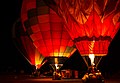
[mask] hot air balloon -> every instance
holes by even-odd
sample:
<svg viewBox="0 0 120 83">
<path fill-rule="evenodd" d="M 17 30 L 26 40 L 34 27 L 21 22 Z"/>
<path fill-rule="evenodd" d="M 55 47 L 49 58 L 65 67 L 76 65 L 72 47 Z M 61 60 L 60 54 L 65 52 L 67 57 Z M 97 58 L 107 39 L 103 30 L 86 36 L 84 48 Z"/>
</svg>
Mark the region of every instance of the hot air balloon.
<svg viewBox="0 0 120 83">
<path fill-rule="evenodd" d="M 58 71 L 63 64 L 67 58 L 69 58 L 76 50 L 75 46 L 68 33 L 64 27 L 64 25 L 62 19 L 50 8 L 42 1 L 44 0 L 24 0 L 22 4 L 21 14 L 21 18 L 24 29 L 28 34 L 33 42 L 34 45 L 41 54 L 48 59 L 49 63 L 51 64 L 55 71 L 56 72 Z M 55 79 L 57 79 L 56 77 Z"/>
<path fill-rule="evenodd" d="M 13 38 L 14 43 L 16 47 L 21 54 L 22 56 L 23 54 L 23 56 L 30 64 L 33 68 L 34 71 L 32 73 L 34 72 L 35 74 L 39 68 L 40 69 L 42 65 L 44 65 L 47 61 L 48 60 L 44 60 L 44 56 L 41 55 L 37 49 L 36 49 L 28 35 L 25 33 L 22 27 L 22 25 L 20 19 L 19 19 L 14 23 L 12 32 Z"/>
<path fill-rule="evenodd" d="M 72 39 L 74 41 L 79 52 L 84 59 L 87 65 L 90 66 L 97 66 L 100 61 L 100 57 L 106 56 L 108 52 L 108 48 L 112 40 L 120 27 L 120 0 L 49 0 L 45 0 L 46 4 L 59 14 L 63 18 L 65 22 L 66 28 Z M 90 58 L 90 60 L 88 63 L 88 60 L 86 60 Z M 89 63 L 90 61 L 90 64 Z"/>
</svg>

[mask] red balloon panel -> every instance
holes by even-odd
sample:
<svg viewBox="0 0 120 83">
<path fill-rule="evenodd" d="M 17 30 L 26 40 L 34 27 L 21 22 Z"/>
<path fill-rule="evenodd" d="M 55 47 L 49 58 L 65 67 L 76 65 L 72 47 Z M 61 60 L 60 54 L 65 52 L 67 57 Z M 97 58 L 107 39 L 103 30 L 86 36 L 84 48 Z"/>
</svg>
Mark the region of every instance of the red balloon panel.
<svg viewBox="0 0 120 83">
<path fill-rule="evenodd" d="M 34 64 L 35 64 L 35 57 L 34 56 L 35 52 L 35 48 L 32 43 L 33 42 L 30 42 L 28 37 L 26 36 L 22 37 L 21 37 L 24 48 L 26 49 L 27 55 L 29 55 L 29 57 L 28 57 L 31 63 Z"/>
<path fill-rule="evenodd" d="M 90 54 L 95 54 L 97 56 L 101 55 L 102 56 L 106 55 L 108 51 L 108 47 L 110 43 L 108 40 L 103 40 L 105 41 L 95 41 L 93 46 L 92 44 L 90 43 L 94 41 L 81 41 L 76 43 L 76 44 L 78 47 L 76 48 L 80 48 L 77 50 L 79 50 L 81 55 L 84 56 L 86 56 Z"/>
</svg>

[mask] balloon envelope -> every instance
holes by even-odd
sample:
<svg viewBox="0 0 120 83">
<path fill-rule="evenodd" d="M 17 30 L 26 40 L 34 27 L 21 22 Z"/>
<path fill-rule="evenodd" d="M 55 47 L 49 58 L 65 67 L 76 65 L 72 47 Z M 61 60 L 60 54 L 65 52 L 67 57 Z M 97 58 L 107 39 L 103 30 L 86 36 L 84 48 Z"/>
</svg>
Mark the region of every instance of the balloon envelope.
<svg viewBox="0 0 120 83">
<path fill-rule="evenodd" d="M 44 61 L 43 62 L 44 58 L 35 47 L 32 42 L 28 35 L 25 33 L 22 27 L 20 20 L 19 21 L 15 21 L 17 22 L 15 23 L 13 28 L 13 32 L 14 36 L 13 34 L 14 42 L 15 44 L 18 49 L 21 53 L 26 59 L 30 64 L 36 66 L 36 68 L 39 68 L 43 65 Z"/>
<path fill-rule="evenodd" d="M 70 57 L 76 50 L 76 49 L 72 40 L 68 33 L 64 27 L 64 25 L 62 19 L 50 8 L 42 1 L 44 0 L 24 0 L 22 5 L 21 14 L 22 23 L 25 31 L 28 33 L 34 44 L 34 45 L 38 50 L 44 57 Z"/>
<path fill-rule="evenodd" d="M 46 3 L 57 12 L 58 12 L 58 14 L 62 16 L 65 22 L 66 26 L 66 28 L 72 39 L 76 44 L 76 46 L 78 49 L 81 55 L 84 56 L 90 54 L 94 54 L 97 56 L 102 56 L 106 55 L 108 51 L 108 47 L 110 43 L 114 37 L 120 27 L 120 0 L 100 0 L 51 0 L 53 1 L 49 0 L 51 3 L 47 3 L 47 0 L 45 0 Z"/>
</svg>

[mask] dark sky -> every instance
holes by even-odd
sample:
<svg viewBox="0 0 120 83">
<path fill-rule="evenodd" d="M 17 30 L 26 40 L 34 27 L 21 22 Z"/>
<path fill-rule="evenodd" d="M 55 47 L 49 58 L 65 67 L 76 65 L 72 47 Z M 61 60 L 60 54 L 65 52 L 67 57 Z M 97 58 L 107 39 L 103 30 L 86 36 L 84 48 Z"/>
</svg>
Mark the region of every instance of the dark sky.
<svg viewBox="0 0 120 83">
<path fill-rule="evenodd" d="M 15 67 L 17 66 L 24 67 L 26 66 L 23 66 L 27 64 L 25 60 L 20 53 L 16 48 L 14 45 L 12 38 L 12 31 L 11 31 L 13 24 L 20 16 L 20 12 L 22 0 L 3 0 L 1 3 L 1 12 L 0 10 L 1 14 L 1 19 L 0 17 L 1 22 L 0 23 L 1 23 L 0 32 L 0 67 L 1 65 L 0 69 L 3 69 L 8 67 L 10 66 Z M 111 71 L 118 70 L 116 71 L 120 70 L 120 29 L 118 32 L 111 43 L 109 47 L 109 51 L 107 56 L 104 58 L 102 60 L 100 64 L 100 65 L 103 70 L 107 70 Z M 71 65 L 70 61 L 73 63 L 72 65 L 76 67 L 75 65 L 79 66 L 78 68 L 82 65 L 79 59 L 80 58 L 81 58 L 79 53 L 77 51 L 70 59 L 67 64 L 67 65 Z"/>
<path fill-rule="evenodd" d="M 15 47 L 12 39 L 12 30 L 13 24 L 20 16 L 20 11 L 22 0 L 2 0 L 1 3 L 0 7 L 1 9 L 1 20 L 0 18 L 1 22 L 0 23 L 1 23 L 0 38 L 0 65 L 1 65 L 0 69 L 6 67 L 13 65 L 18 65 L 15 63 L 21 63 L 22 61 L 20 62 L 19 58 L 21 58 L 21 57 L 18 51 Z"/>
</svg>

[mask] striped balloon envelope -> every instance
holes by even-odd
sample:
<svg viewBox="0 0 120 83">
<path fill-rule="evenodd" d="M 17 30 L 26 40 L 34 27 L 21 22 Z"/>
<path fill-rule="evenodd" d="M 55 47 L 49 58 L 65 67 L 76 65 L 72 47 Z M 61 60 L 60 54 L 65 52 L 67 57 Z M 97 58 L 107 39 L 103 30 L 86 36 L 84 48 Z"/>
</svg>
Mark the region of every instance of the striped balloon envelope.
<svg viewBox="0 0 120 83">
<path fill-rule="evenodd" d="M 32 41 L 34 45 L 37 49 L 44 57 L 49 58 L 49 61 L 51 61 L 51 63 L 56 63 L 56 64 L 60 63 L 64 63 L 64 61 L 72 55 L 76 50 L 76 48 L 71 38 L 66 30 L 62 20 L 59 15 L 55 14 L 57 13 L 55 12 L 44 3 L 43 0 L 23 0 L 21 11 L 21 18 L 25 33 L 26 32 L 27 32 Z"/>
</svg>

